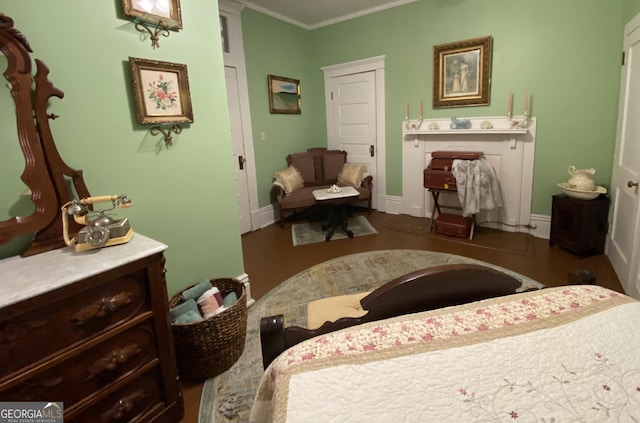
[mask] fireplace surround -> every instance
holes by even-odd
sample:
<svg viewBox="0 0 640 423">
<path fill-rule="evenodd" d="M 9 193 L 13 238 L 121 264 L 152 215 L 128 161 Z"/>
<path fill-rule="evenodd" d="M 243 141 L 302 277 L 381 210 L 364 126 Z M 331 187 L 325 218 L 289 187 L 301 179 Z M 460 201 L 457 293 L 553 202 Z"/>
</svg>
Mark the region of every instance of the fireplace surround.
<svg viewBox="0 0 640 423">
<path fill-rule="evenodd" d="M 402 180 L 404 213 L 415 217 L 429 217 L 431 210 L 431 196 L 423 186 L 423 171 L 428 165 L 431 159 L 431 152 L 440 150 L 461 151 L 482 151 L 495 170 L 500 183 L 504 206 L 499 210 L 483 211 L 476 216 L 477 222 L 485 226 L 507 231 L 528 232 L 531 221 L 531 205 L 536 129 L 536 118 L 529 118 L 525 127 L 513 127 L 506 117 L 475 117 L 467 119 L 471 122 L 470 129 L 451 129 L 451 119 L 441 119 L 411 120 L 402 122 Z M 451 205 L 457 204 L 457 196 L 453 192 L 440 202 Z"/>
</svg>

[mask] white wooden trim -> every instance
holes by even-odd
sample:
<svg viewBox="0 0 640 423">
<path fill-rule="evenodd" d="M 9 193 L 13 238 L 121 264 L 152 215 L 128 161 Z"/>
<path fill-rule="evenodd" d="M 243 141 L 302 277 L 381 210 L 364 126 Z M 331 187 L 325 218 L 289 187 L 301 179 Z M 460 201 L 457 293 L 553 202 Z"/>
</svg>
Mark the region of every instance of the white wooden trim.
<svg viewBox="0 0 640 423">
<path fill-rule="evenodd" d="M 242 127 L 246 165 L 248 190 L 251 221 L 251 229 L 254 230 L 258 228 L 253 218 L 254 213 L 257 209 L 258 205 L 258 198 L 257 179 L 251 120 L 249 96 L 245 62 L 241 22 L 240 14 L 244 6 L 235 2 L 227 0 L 219 0 L 219 13 L 227 18 L 229 38 L 230 53 L 223 53 L 224 66 L 235 67 L 236 71 L 238 86 L 239 103 L 242 119 Z"/>
<path fill-rule="evenodd" d="M 377 198 L 373 200 L 377 209 L 382 212 L 386 211 L 386 203 L 385 199 L 386 193 L 386 138 L 385 107 L 385 55 L 374 57 L 338 64 L 320 67 L 324 74 L 325 104 L 325 108 L 327 124 L 327 137 L 329 144 L 335 137 L 334 130 L 334 123 L 331 96 L 331 85 L 330 80 L 335 77 L 367 72 L 375 72 L 376 100 L 376 129 L 377 133 L 376 146 L 376 161 L 377 173 L 373 183 L 377 185 Z"/>
<path fill-rule="evenodd" d="M 328 19 L 312 24 L 306 24 L 300 21 L 273 11 L 249 0 L 242 1 L 247 7 L 267 15 L 307 30 L 311 30 L 319 28 L 341 22 L 385 10 L 391 8 L 415 2 L 419 0 L 399 0 L 388 2 L 382 5 L 377 6 L 351 13 L 348 13 L 337 17 Z M 322 1 L 317 0 L 318 4 Z"/>
</svg>

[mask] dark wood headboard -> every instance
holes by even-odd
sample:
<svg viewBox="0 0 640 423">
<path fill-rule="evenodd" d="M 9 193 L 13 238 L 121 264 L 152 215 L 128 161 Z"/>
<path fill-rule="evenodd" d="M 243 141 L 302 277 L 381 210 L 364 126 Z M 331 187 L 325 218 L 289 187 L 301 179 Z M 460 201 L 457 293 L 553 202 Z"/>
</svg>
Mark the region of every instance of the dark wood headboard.
<svg viewBox="0 0 640 423">
<path fill-rule="evenodd" d="M 453 264 L 425 268 L 401 276 L 388 282 L 372 292 L 360 301 L 362 308 L 368 311 L 362 318 L 342 318 L 332 322 L 326 322 L 318 328 L 313 330 L 297 326 L 284 327 L 284 320 L 282 315 L 262 317 L 260 327 L 263 361 L 265 369 L 283 350 L 307 339 L 355 325 L 401 315 L 467 303 L 474 301 L 516 293 L 521 286 L 521 281 L 507 274 L 488 267 L 474 264 Z"/>
</svg>

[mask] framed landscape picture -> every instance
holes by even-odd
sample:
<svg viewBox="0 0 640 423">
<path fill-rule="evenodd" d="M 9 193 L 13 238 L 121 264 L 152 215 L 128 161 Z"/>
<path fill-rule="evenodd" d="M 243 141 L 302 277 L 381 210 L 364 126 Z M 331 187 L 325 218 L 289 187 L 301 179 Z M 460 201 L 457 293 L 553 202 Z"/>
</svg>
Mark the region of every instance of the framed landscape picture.
<svg viewBox="0 0 640 423">
<path fill-rule="evenodd" d="M 300 101 L 300 81 L 295 79 L 287 78 L 268 74 L 269 99 L 270 113 L 275 114 L 301 114 Z"/>
<path fill-rule="evenodd" d="M 491 67 L 492 49 L 492 37 L 488 36 L 433 46 L 433 70 L 434 74 L 433 89 L 433 108 L 440 108 L 488 105 L 490 101 Z"/>
<path fill-rule="evenodd" d="M 166 124 L 193 123 L 193 116 L 189 87 L 187 68 L 185 64 L 166 62 L 130 57 L 129 59 L 137 119 L 140 124 Z"/>
</svg>

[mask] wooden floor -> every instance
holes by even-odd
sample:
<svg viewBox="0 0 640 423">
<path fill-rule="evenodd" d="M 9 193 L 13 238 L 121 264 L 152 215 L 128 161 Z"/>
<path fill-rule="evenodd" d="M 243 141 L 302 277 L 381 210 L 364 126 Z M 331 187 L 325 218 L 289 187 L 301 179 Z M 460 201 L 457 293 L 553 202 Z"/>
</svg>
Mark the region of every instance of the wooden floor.
<svg viewBox="0 0 640 423">
<path fill-rule="evenodd" d="M 482 245 L 471 245 L 466 240 L 462 241 L 454 238 L 427 235 L 424 229 L 428 220 L 402 215 L 391 215 L 374 211 L 371 216 L 366 215 L 378 234 L 293 247 L 291 235 L 291 223 L 287 223 L 284 229 L 275 224 L 259 230 L 243 235 L 242 240 L 245 272 L 249 275 L 252 297 L 257 300 L 282 281 L 313 265 L 344 255 L 374 250 L 395 249 L 414 249 L 436 251 L 466 256 L 501 266 L 525 275 L 549 286 L 565 285 L 570 271 L 585 269 L 596 275 L 597 284 L 623 293 L 622 287 L 613 270 L 607 257 L 603 255 L 593 256 L 581 259 L 557 246 L 549 247 L 548 240 L 534 237 L 528 234 L 503 232 L 485 228 L 477 228 L 473 243 L 483 239 Z M 185 403 L 185 416 L 181 423 L 197 423 L 200 398 L 203 384 L 183 382 L 182 386 Z"/>
</svg>

